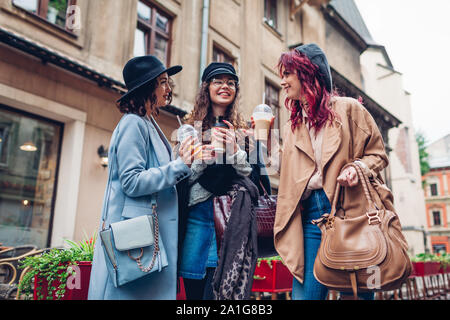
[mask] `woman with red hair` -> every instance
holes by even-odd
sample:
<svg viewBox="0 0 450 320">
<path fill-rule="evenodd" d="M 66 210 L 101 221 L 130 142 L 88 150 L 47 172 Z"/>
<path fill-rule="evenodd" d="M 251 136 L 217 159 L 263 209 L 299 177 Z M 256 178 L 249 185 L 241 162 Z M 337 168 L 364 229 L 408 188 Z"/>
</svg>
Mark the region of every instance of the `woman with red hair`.
<svg viewBox="0 0 450 320">
<path fill-rule="evenodd" d="M 330 202 L 333 198 L 337 183 L 346 187 L 344 205 L 357 206 L 360 193 L 353 187 L 359 183 L 355 168 L 350 167 L 340 174 L 341 168 L 349 162 L 358 161 L 369 175 L 375 176 L 389 164 L 382 137 L 373 118 L 357 99 L 346 97 L 340 97 L 333 91 L 331 73 L 326 57 L 322 50 L 315 44 L 306 44 L 281 55 L 278 66 L 281 79 L 280 83 L 286 94 L 285 105 L 290 112 L 290 120 L 284 125 L 282 156 L 278 194 L 278 201 L 274 231 L 275 248 L 294 276 L 292 298 L 303 300 L 326 299 L 328 289 L 316 280 L 313 273 L 313 267 L 321 239 L 320 229 L 310 221 L 320 218 L 322 214 L 330 212 Z M 362 294 L 363 299 L 373 299 L 373 294 Z"/>
</svg>

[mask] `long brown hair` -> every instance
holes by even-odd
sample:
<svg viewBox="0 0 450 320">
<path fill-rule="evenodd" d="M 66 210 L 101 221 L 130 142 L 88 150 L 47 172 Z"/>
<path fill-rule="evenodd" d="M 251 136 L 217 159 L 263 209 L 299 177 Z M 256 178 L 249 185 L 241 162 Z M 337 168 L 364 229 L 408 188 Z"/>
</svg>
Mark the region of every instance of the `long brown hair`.
<svg viewBox="0 0 450 320">
<path fill-rule="evenodd" d="M 159 115 L 159 109 L 154 107 L 157 102 L 157 97 L 155 94 L 155 89 L 159 87 L 159 82 L 157 78 L 151 81 L 147 84 L 139 88 L 128 97 L 115 104 L 121 113 L 131 113 L 136 114 L 142 117 L 146 115 L 147 111 L 146 108 L 146 104 L 149 103 L 150 105 L 150 109 L 154 115 Z M 169 84 L 172 90 L 169 95 L 169 105 L 172 100 L 172 94 L 174 86 L 173 80 L 169 76 Z"/>
<path fill-rule="evenodd" d="M 202 122 L 202 130 L 205 131 L 209 130 L 212 126 L 214 122 L 214 118 L 212 108 L 212 103 L 210 97 L 209 90 L 210 82 L 202 82 L 199 93 L 197 94 L 194 107 L 192 111 L 184 118 L 185 122 L 191 125 L 198 121 Z M 227 108 L 224 118 L 228 121 L 237 129 L 242 129 L 248 127 L 238 112 L 240 103 L 239 86 L 236 87 L 235 97 L 233 101 Z"/>
</svg>

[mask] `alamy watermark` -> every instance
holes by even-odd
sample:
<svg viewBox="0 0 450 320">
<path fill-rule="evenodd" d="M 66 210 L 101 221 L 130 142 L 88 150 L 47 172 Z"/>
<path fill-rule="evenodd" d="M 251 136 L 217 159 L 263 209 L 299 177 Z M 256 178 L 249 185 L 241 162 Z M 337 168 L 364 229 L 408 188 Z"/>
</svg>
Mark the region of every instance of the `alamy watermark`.
<svg viewBox="0 0 450 320">
<path fill-rule="evenodd" d="M 75 30 L 79 31 L 80 30 L 82 25 L 81 20 L 81 8 L 77 5 L 69 5 L 66 11 L 66 28 L 70 30 Z"/>
<path fill-rule="evenodd" d="M 79 266 L 77 265 L 70 265 L 67 270 L 68 274 L 70 274 L 71 275 L 67 277 L 66 286 L 67 288 L 71 290 L 77 289 L 81 289 L 81 271 Z"/>
<path fill-rule="evenodd" d="M 371 275 L 367 278 L 367 282 L 366 284 L 368 289 L 373 290 L 377 289 L 377 290 L 381 289 L 381 272 L 380 267 L 376 266 L 371 266 L 367 268 L 367 273 Z"/>
<path fill-rule="evenodd" d="M 259 173 L 263 175 L 273 175 L 279 173 L 280 157 L 280 134 L 278 129 L 270 129 L 269 140 L 258 141 L 254 138 L 252 130 L 246 129 L 226 129 L 229 130 L 233 130 L 236 138 L 236 142 L 240 150 L 244 150 L 248 153 L 245 159 L 234 157 L 234 152 L 232 144 L 226 144 L 223 153 L 216 153 L 216 157 L 211 161 L 205 161 L 206 164 L 243 164 L 247 161 L 250 165 L 263 165 Z M 212 129 L 210 129 L 203 131 L 201 121 L 195 121 L 194 126 L 196 131 L 199 144 L 208 144 L 212 138 Z M 180 143 L 178 136 L 178 129 L 174 130 L 170 136 L 170 140 L 175 143 Z M 203 141 L 203 137 L 209 137 L 209 141 Z M 175 148 L 177 153 L 178 148 Z M 225 157 L 222 156 L 224 153 Z"/>
</svg>

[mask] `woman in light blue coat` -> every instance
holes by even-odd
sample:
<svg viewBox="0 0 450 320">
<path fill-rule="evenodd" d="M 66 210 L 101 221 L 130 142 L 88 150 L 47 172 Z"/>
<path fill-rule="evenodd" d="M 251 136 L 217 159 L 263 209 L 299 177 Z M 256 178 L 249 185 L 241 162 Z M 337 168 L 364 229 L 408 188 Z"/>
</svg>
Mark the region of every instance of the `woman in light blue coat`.
<svg viewBox="0 0 450 320">
<path fill-rule="evenodd" d="M 177 269 L 177 258 L 178 212 L 176 184 L 191 175 L 190 165 L 197 154 L 192 154 L 190 148 L 199 141 L 189 138 L 182 142 L 178 159 L 173 160 L 171 146 L 152 116 L 158 114 L 158 108 L 171 102 L 172 94 L 170 76 L 182 70 L 181 66 L 166 68 L 155 56 L 144 56 L 131 59 L 124 67 L 123 74 L 128 92 L 118 100 L 118 107 L 124 115 L 113 132 L 110 144 L 109 165 L 109 179 L 106 189 L 100 226 L 143 215 L 150 215 L 152 211 L 150 203 L 152 195 L 156 196 L 159 230 L 168 257 L 168 266 L 124 285 L 116 288 L 108 273 L 104 253 L 100 239 L 96 242 L 88 298 L 94 300 L 109 300 L 130 299 L 134 300 L 153 299 L 176 299 Z"/>
</svg>

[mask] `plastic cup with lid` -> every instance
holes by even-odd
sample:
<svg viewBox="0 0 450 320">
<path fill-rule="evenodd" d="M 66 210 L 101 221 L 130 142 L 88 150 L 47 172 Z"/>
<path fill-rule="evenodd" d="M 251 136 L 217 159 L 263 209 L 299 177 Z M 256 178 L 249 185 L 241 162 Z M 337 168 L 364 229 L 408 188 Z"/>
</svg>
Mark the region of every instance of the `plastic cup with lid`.
<svg viewBox="0 0 450 320">
<path fill-rule="evenodd" d="M 256 106 L 254 110 L 252 115 L 255 126 L 254 135 L 256 140 L 262 140 L 267 141 L 270 128 L 272 120 L 274 117 L 271 107 L 266 104 L 261 104 Z"/>
<path fill-rule="evenodd" d="M 198 138 L 198 133 L 196 129 L 192 126 L 188 124 L 183 124 L 178 128 L 177 133 L 177 139 L 180 143 L 184 141 L 189 137 Z M 195 152 L 201 148 L 201 145 L 196 145 L 198 146 L 195 146 Z M 191 151 L 194 146 L 193 146 L 190 147 Z M 201 156 L 200 154 L 197 156 Z"/>
<path fill-rule="evenodd" d="M 193 137 L 197 137 L 197 132 L 193 126 L 188 124 L 184 124 L 180 126 L 177 131 L 177 139 L 180 143 L 184 141 L 187 138 L 191 136 Z"/>
</svg>

